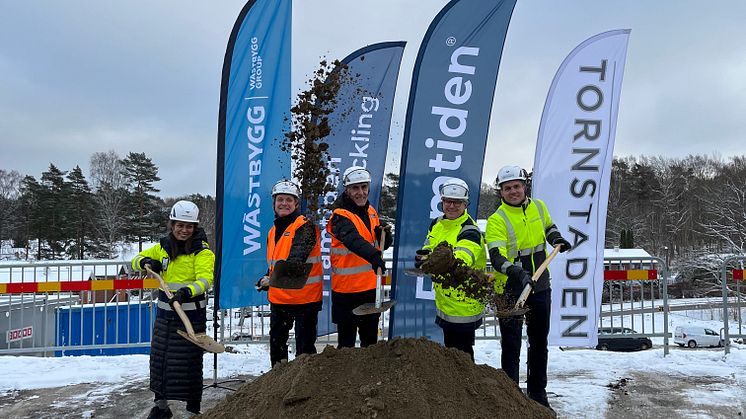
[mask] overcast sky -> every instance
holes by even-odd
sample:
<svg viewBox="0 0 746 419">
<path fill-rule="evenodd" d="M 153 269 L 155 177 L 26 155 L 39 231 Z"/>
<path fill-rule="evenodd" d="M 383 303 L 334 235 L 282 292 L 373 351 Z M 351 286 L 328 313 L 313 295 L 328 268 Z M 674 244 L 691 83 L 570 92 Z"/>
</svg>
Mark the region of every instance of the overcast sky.
<svg viewBox="0 0 746 419">
<path fill-rule="evenodd" d="M 217 120 L 221 71 L 228 35 L 245 1 L 226 0 L 210 2 L 192 0 L 40 1 L 0 0 L 0 168 L 38 177 L 53 163 L 63 171 L 80 165 L 87 177 L 91 153 L 114 150 L 123 158 L 130 151 L 146 153 L 159 168 L 161 197 L 198 193 L 215 195 Z M 493 181 L 499 166 L 516 163 L 531 168 L 539 121 L 551 80 L 565 56 L 584 39 L 604 31 L 629 27 L 631 33 L 621 97 L 615 155 L 660 155 L 679 158 L 691 154 L 714 154 L 723 157 L 746 153 L 742 140 L 746 108 L 746 2 L 739 0 L 706 2 L 674 0 L 662 1 L 518 0 L 509 28 L 497 82 L 483 181 Z M 426 28 L 447 0 L 379 0 L 368 2 L 341 0 L 295 0 L 292 84 L 297 91 L 322 56 L 340 59 L 364 45 L 385 41 L 407 40 L 399 81 L 386 169 L 397 173 L 408 93 L 414 61 Z"/>
</svg>

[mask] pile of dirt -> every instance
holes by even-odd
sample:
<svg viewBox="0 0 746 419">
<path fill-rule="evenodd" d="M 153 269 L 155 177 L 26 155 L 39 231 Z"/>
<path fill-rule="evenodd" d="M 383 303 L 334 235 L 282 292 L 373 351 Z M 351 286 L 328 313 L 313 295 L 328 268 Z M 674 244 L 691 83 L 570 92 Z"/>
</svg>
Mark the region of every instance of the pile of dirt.
<svg viewBox="0 0 746 419">
<path fill-rule="evenodd" d="M 485 365 L 475 365 L 466 353 L 422 339 L 395 339 L 365 348 L 348 348 L 336 349 L 328 345 L 321 354 L 303 355 L 291 362 L 280 364 L 256 380 L 243 386 L 235 393 L 201 416 L 205 418 L 459 418 L 553 418 L 551 411 L 525 397 L 517 386 L 504 372 Z"/>
</svg>

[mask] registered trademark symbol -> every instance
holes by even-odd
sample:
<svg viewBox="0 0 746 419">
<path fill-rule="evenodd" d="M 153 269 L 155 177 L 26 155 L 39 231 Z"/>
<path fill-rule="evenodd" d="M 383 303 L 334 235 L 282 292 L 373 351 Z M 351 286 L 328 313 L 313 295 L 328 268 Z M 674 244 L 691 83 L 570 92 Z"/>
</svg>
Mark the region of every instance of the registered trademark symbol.
<svg viewBox="0 0 746 419">
<path fill-rule="evenodd" d="M 446 45 L 450 47 L 455 45 L 456 43 L 456 38 L 452 36 L 451 36 L 446 39 Z"/>
</svg>

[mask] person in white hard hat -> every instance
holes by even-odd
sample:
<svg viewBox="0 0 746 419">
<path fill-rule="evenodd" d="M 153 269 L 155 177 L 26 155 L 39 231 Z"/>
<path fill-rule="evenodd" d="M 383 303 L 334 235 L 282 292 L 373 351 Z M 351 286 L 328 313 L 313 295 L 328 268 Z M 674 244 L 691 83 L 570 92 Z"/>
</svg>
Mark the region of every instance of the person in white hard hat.
<svg viewBox="0 0 746 419">
<path fill-rule="evenodd" d="M 443 216 L 433 219 L 430 225 L 424 244 L 415 257 L 415 266 L 419 268 L 429 253 L 440 243 L 446 241 L 454 247 L 454 257 L 460 259 L 468 266 L 478 270 L 484 270 L 486 266 L 486 256 L 484 239 L 476 223 L 467 211 L 469 200 L 469 188 L 467 183 L 457 178 L 451 178 L 442 184 L 439 189 L 443 212 Z M 475 330 L 482 324 L 484 305 L 478 301 L 466 296 L 463 291 L 456 288 L 443 288 L 442 285 L 434 282 L 433 287 L 435 291 L 436 313 L 435 323 L 443 329 L 444 345 L 464 351 L 474 360 Z"/>
<path fill-rule="evenodd" d="M 280 180 L 272 187 L 272 197 L 275 216 L 274 223 L 268 234 L 267 243 L 267 259 L 269 267 L 267 274 L 257 282 L 256 289 L 260 291 L 267 290 L 270 303 L 270 360 L 272 366 L 288 358 L 288 347 L 289 331 L 295 326 L 296 355 L 317 353 L 316 346 L 318 313 L 322 307 L 323 279 L 323 268 L 321 259 L 319 230 L 313 222 L 300 213 L 300 188 L 290 180 Z M 312 265 L 303 287 L 299 289 L 282 289 L 270 286 L 270 277 L 281 260 L 296 264 L 310 263 Z"/>
<path fill-rule="evenodd" d="M 530 277 L 547 258 L 546 241 L 553 246 L 560 245 L 560 251 L 565 252 L 573 247 L 565 240 L 551 218 L 546 206 L 541 200 L 527 197 L 526 193 L 527 171 L 517 166 L 505 166 L 498 171 L 497 182 L 503 202 L 489 218 L 486 229 L 486 240 L 494 273 L 497 291 L 506 293 L 516 300 L 526 285 L 533 287 L 533 291 L 526 302 L 526 307 L 530 309 L 526 315 L 528 342 L 528 361 L 527 396 L 549 408 L 546 392 L 547 379 L 548 339 L 551 309 L 550 271 L 545 270 L 535 284 Z M 500 319 L 501 343 L 502 348 L 501 361 L 502 368 L 517 384 L 519 379 L 519 362 L 523 321 L 522 317 Z"/>
<path fill-rule="evenodd" d="M 388 225 L 380 222 L 377 212 L 369 203 L 368 196 L 371 179 L 370 173 L 364 167 L 354 166 L 344 171 L 342 178 L 343 191 L 333 205 L 333 211 L 326 228 L 332 239 L 330 253 L 332 269 L 332 322 L 337 325 L 338 335 L 338 347 L 354 347 L 358 334 L 363 348 L 376 343 L 378 336 L 378 325 L 380 313 L 359 316 L 353 313 L 354 309 L 363 304 L 375 302 L 376 290 L 376 273 L 385 274 L 386 270 L 382 252 L 394 242 Z M 385 243 L 379 244 L 383 230 L 386 230 Z"/>
<path fill-rule="evenodd" d="M 132 261 L 132 268 L 137 271 L 143 271 L 147 265 L 155 272 L 159 272 L 173 293 L 173 297 L 169 299 L 163 290 L 158 291 L 157 313 L 153 328 L 150 357 L 150 389 L 154 392 L 155 405 L 150 412 L 148 419 L 165 419 L 173 416 L 167 400 L 185 401 L 188 414 L 195 415 L 200 413 L 203 384 L 203 350 L 177 334 L 177 330 L 184 330 L 183 323 L 173 308 L 173 303 L 178 301 L 190 320 L 196 333 L 204 333 L 206 329 L 206 294 L 213 282 L 215 255 L 209 248 L 205 232 L 199 225 L 199 209 L 192 201 L 181 200 L 174 204 L 169 215 L 169 234 L 154 246 L 139 253 Z"/>
</svg>

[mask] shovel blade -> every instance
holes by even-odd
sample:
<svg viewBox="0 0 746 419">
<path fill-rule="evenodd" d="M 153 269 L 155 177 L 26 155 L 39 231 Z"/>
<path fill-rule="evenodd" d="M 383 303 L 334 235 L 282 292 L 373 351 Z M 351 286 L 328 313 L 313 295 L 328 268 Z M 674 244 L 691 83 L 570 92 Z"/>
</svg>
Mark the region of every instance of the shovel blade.
<svg viewBox="0 0 746 419">
<path fill-rule="evenodd" d="M 225 347 L 224 346 L 205 334 L 197 334 L 191 335 L 186 332 L 182 330 L 177 330 L 178 334 L 195 345 L 200 347 L 206 351 L 212 353 L 221 353 L 225 351 Z"/>
<path fill-rule="evenodd" d="M 502 318 L 519 317 L 525 315 L 530 309 L 523 307 L 521 308 L 516 308 L 508 310 L 500 310 L 495 313 L 496 318 Z"/>
<path fill-rule="evenodd" d="M 380 307 L 376 307 L 375 303 L 366 303 L 359 306 L 352 311 L 356 315 L 364 315 L 380 313 L 384 312 L 388 310 L 395 305 L 396 300 L 382 301 Z"/>
<path fill-rule="evenodd" d="M 289 262 L 285 260 L 281 260 L 276 262 L 270 278 L 270 286 L 281 289 L 302 289 L 306 284 L 308 277 L 313 266 L 311 263 L 299 263 Z"/>
</svg>

